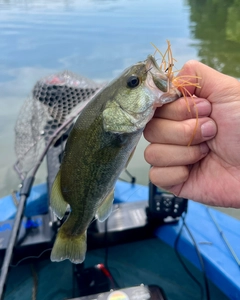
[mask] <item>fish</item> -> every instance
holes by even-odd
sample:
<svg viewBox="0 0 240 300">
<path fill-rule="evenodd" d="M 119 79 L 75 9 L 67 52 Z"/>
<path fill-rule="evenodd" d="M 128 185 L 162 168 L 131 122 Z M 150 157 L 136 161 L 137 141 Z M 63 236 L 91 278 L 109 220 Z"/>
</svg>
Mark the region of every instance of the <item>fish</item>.
<svg viewBox="0 0 240 300">
<path fill-rule="evenodd" d="M 67 259 L 76 264 L 84 262 L 87 248 L 87 228 L 95 217 L 101 222 L 105 221 L 111 213 L 114 196 L 114 186 L 120 174 L 128 164 L 146 125 L 152 118 L 156 108 L 176 100 L 182 95 L 176 87 L 169 85 L 168 76 L 158 65 L 153 55 L 149 55 L 146 59 L 131 66 L 93 97 L 80 113 L 69 135 L 64 152 L 60 168 L 53 184 L 50 199 L 51 208 L 58 218 L 62 219 L 70 206 L 70 212 L 66 220 L 59 229 L 50 257 L 52 261 L 61 261 Z"/>
</svg>

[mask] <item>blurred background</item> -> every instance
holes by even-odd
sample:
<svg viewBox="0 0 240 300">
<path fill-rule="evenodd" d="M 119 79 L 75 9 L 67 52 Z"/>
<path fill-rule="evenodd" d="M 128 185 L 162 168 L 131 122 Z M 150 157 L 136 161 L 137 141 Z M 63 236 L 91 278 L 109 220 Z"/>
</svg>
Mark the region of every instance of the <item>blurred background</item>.
<svg viewBox="0 0 240 300">
<path fill-rule="evenodd" d="M 106 82 L 118 75 L 123 69 L 145 58 L 154 51 L 151 43 L 155 44 L 160 50 L 165 51 L 167 38 L 171 42 L 173 54 L 177 61 L 176 66 L 179 70 L 188 59 L 196 59 L 226 74 L 240 78 L 240 0 L 171 0 L 167 1 L 151 0 L 81 0 L 54 0 L 50 1 L 44 0 L 28 1 L 0 0 L 0 154 L 0 197 L 8 194 L 19 185 L 19 180 L 12 167 L 16 159 L 14 148 L 14 127 L 18 113 L 24 101 L 30 96 L 33 86 L 37 80 L 50 74 L 64 70 L 68 70 L 88 77 L 98 82 Z M 147 186 L 149 165 L 144 161 L 143 152 L 148 143 L 142 138 L 128 169 L 136 178 L 138 182 Z M 44 182 L 46 178 L 46 172 L 44 166 L 38 171 L 36 183 Z M 239 210 L 229 209 L 223 210 L 240 219 Z"/>
</svg>

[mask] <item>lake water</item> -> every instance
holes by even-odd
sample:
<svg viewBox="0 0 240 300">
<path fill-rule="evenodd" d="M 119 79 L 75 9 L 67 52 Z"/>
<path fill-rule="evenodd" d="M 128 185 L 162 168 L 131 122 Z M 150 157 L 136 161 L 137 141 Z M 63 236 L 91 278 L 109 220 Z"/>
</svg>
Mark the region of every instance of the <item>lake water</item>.
<svg viewBox="0 0 240 300">
<path fill-rule="evenodd" d="M 240 39 L 239 22 L 240 8 L 239 1 L 209 0 L 196 1 L 170 0 L 166 1 L 152 0 L 90 0 L 80 1 L 74 0 L 6 1 L 0 0 L 0 134 L 0 144 L 1 148 L 0 165 L 0 196 L 10 193 L 12 189 L 16 189 L 19 181 L 11 167 L 16 159 L 14 151 L 14 126 L 19 110 L 23 103 L 29 96 L 34 83 L 42 77 L 63 70 L 69 70 L 97 81 L 108 81 L 120 73 L 123 69 L 136 62 L 145 59 L 147 55 L 154 52 L 151 42 L 164 51 L 166 47 L 166 39 L 170 40 L 174 56 L 177 60 L 177 69 L 190 59 L 197 59 L 227 74 L 240 78 Z M 147 144 L 142 138 L 128 169 L 137 178 L 137 182 L 148 185 L 148 164 L 144 161 L 143 152 Z M 36 183 L 44 181 L 47 176 L 43 167 L 37 176 Z M 231 209 L 231 214 L 238 216 L 239 212 Z"/>
</svg>

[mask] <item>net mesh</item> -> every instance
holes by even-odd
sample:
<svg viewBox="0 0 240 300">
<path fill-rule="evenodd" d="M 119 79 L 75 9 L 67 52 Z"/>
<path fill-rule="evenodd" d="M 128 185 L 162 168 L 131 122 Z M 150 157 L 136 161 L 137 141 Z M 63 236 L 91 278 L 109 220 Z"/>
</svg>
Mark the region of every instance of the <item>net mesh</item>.
<svg viewBox="0 0 240 300">
<path fill-rule="evenodd" d="M 31 96 L 24 103 L 21 109 L 15 125 L 15 150 L 18 160 L 16 164 L 19 175 L 24 178 L 28 173 L 36 164 L 49 139 L 54 136 L 56 130 L 76 112 L 80 105 L 86 103 L 96 92 L 101 86 L 89 79 L 75 74 L 68 71 L 65 71 L 60 73 L 48 76 L 38 81 L 34 87 Z M 63 129 L 66 131 L 68 127 Z"/>
</svg>

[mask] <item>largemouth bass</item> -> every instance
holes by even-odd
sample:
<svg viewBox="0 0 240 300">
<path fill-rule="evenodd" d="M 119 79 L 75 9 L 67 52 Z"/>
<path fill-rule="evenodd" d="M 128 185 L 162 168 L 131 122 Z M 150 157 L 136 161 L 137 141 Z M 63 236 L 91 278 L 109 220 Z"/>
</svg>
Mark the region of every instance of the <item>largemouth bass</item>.
<svg viewBox="0 0 240 300">
<path fill-rule="evenodd" d="M 114 196 L 114 186 L 122 170 L 126 167 L 147 123 L 152 117 L 156 108 L 179 98 L 181 94 L 176 87 L 169 86 L 168 76 L 158 67 L 154 57 L 150 56 L 145 60 L 130 67 L 98 93 L 84 108 L 78 118 L 69 136 L 64 153 L 62 163 L 52 188 L 51 197 L 51 207 L 60 220 L 70 204 L 71 211 L 69 216 L 59 230 L 51 255 L 51 261 L 60 261 L 67 259 L 74 263 L 84 262 L 86 250 L 86 231 L 94 216 L 100 221 L 104 221 L 110 215 Z"/>
</svg>

